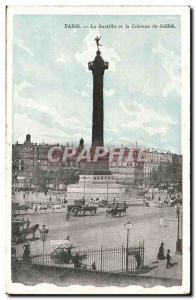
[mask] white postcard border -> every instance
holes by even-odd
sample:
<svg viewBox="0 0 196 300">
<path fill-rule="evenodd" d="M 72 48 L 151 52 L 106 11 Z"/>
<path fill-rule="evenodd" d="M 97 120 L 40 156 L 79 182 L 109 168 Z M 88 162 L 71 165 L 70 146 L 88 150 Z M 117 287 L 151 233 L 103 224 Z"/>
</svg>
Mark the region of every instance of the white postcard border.
<svg viewBox="0 0 196 300">
<path fill-rule="evenodd" d="M 190 289 L 190 25 L 190 7 L 165 6 L 159 7 L 151 6 L 147 7 L 143 6 L 105 6 L 100 7 L 86 6 L 88 7 L 80 6 L 71 7 L 57 6 L 28 6 L 24 7 L 14 6 L 10 6 L 7 12 L 7 106 L 6 125 L 7 131 L 6 144 L 7 148 L 6 153 L 6 176 L 7 180 L 6 187 L 7 217 L 7 230 L 6 234 L 7 238 L 6 252 L 7 258 L 7 293 L 14 294 L 184 294 L 189 293 Z M 28 286 L 18 283 L 12 283 L 11 278 L 11 215 L 11 192 L 12 136 L 12 48 L 13 26 L 13 16 L 16 14 L 57 14 L 61 15 L 65 14 L 90 14 L 94 15 L 99 14 L 107 15 L 108 14 L 113 15 L 117 14 L 124 15 L 179 15 L 181 18 L 181 85 L 182 105 L 181 109 L 182 125 L 182 133 L 181 138 L 183 161 L 183 252 L 187 255 L 183 255 L 182 264 L 183 262 L 182 286 L 170 287 L 157 286 L 152 288 L 145 288 L 141 286 L 117 287 L 74 286 L 64 287 L 59 287 L 52 284 L 39 284 L 35 286 Z"/>
</svg>

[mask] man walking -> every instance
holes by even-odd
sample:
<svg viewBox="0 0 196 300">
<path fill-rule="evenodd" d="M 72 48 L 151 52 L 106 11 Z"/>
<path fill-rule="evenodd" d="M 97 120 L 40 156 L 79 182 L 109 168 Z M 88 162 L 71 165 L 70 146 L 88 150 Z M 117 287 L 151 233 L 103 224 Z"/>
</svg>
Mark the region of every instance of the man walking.
<svg viewBox="0 0 196 300">
<path fill-rule="evenodd" d="M 36 204 L 33 214 L 37 213 L 38 215 L 38 206 Z"/>
<path fill-rule="evenodd" d="M 172 258 L 172 256 L 169 248 L 167 251 L 166 259 L 167 261 L 167 268 L 171 268 L 172 266 L 172 262 L 171 264 Z"/>
<path fill-rule="evenodd" d="M 29 229 L 30 227 L 30 221 L 28 217 L 26 220 L 26 228 Z"/>
<path fill-rule="evenodd" d="M 70 240 L 70 236 L 68 236 L 65 238 L 64 245 L 64 246 L 67 250 L 69 256 L 71 259 L 71 253 L 72 245 L 73 245 L 71 241 Z"/>
<path fill-rule="evenodd" d="M 162 215 L 159 222 L 159 226 L 161 227 L 164 227 L 164 217 Z"/>
</svg>

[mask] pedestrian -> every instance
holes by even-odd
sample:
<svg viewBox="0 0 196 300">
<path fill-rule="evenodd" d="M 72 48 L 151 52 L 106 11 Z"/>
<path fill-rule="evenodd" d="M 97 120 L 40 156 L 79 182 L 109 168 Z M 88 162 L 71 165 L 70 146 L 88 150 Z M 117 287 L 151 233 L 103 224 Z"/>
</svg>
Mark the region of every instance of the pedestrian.
<svg viewBox="0 0 196 300">
<path fill-rule="evenodd" d="M 85 199 L 86 198 L 82 197 L 82 204 L 85 204 Z"/>
<path fill-rule="evenodd" d="M 23 250 L 24 248 L 23 257 L 22 255 L 23 260 L 28 261 L 30 260 L 30 245 L 28 241 L 25 245 L 24 243 Z"/>
<path fill-rule="evenodd" d="M 26 228 L 29 229 L 30 227 L 30 221 L 27 217 L 26 222 Z"/>
<path fill-rule="evenodd" d="M 73 260 L 74 264 L 74 268 L 81 268 L 82 266 L 81 258 L 80 257 L 78 253 L 79 252 L 77 252 Z"/>
<path fill-rule="evenodd" d="M 64 245 L 67 250 L 68 254 L 68 255 L 71 259 L 71 255 L 72 243 L 70 240 L 70 236 L 68 236 L 65 238 Z"/>
<path fill-rule="evenodd" d="M 38 206 L 36 205 L 34 209 L 34 210 L 33 214 L 37 213 L 38 215 Z"/>
<path fill-rule="evenodd" d="M 159 222 L 159 226 L 161 227 L 164 227 L 164 217 L 162 215 Z"/>
<path fill-rule="evenodd" d="M 164 260 L 165 259 L 164 250 L 164 243 L 162 242 L 159 248 L 159 251 L 157 257 L 159 260 Z"/>
<path fill-rule="evenodd" d="M 172 262 L 171 264 L 172 258 L 172 256 L 169 248 L 167 251 L 166 260 L 167 258 L 167 268 L 171 268 L 172 266 Z"/>
<path fill-rule="evenodd" d="M 69 221 L 69 218 L 70 214 L 67 210 L 66 216 L 66 220 Z"/>
<path fill-rule="evenodd" d="M 118 206 L 118 200 L 115 201 L 115 206 L 114 206 L 117 210 Z"/>
<path fill-rule="evenodd" d="M 97 266 L 96 268 L 96 264 L 94 260 L 91 266 L 92 270 L 96 270 Z"/>
<path fill-rule="evenodd" d="M 25 219 L 23 217 L 21 224 L 21 230 L 23 230 L 25 226 Z"/>
<path fill-rule="evenodd" d="M 135 253 L 136 265 L 136 269 L 140 269 L 141 267 L 141 257 L 139 253 L 137 253 L 136 255 Z"/>
<path fill-rule="evenodd" d="M 158 206 L 161 207 L 162 207 L 162 201 L 159 195 L 158 200 Z"/>
</svg>

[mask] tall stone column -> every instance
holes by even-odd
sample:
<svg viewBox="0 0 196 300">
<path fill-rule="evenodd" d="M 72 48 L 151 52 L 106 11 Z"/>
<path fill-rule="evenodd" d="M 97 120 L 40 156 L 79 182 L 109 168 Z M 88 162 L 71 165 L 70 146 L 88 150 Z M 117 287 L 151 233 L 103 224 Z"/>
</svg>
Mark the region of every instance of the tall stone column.
<svg viewBox="0 0 196 300">
<path fill-rule="evenodd" d="M 88 67 L 91 72 L 92 70 L 93 78 L 93 106 L 92 127 L 92 148 L 96 147 L 97 146 L 103 146 L 104 144 L 104 117 L 103 96 L 103 78 L 105 69 L 108 69 L 108 63 L 103 60 L 101 56 L 101 52 L 99 50 L 95 53 L 97 54 L 94 61 L 88 63 Z"/>
</svg>

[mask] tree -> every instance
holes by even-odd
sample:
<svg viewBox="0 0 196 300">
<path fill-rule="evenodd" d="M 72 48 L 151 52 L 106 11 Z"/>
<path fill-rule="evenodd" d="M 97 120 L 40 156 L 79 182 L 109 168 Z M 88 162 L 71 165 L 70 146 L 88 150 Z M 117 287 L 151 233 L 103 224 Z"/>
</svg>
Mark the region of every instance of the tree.
<svg viewBox="0 0 196 300">
<path fill-rule="evenodd" d="M 174 164 L 170 163 L 161 163 L 158 167 L 156 171 L 154 168 L 150 174 L 150 183 L 155 187 L 159 187 L 160 185 L 164 185 L 168 186 L 170 184 L 178 184 L 180 188 L 182 181 L 178 173 L 178 169 Z"/>
</svg>

